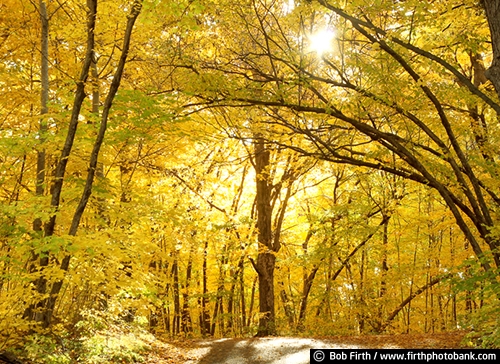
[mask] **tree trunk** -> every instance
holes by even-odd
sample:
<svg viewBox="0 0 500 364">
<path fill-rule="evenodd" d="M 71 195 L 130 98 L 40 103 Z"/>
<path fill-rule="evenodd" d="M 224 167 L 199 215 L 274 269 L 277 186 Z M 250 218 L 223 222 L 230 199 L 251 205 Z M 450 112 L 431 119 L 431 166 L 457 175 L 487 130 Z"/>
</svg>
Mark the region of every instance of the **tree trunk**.
<svg viewBox="0 0 500 364">
<path fill-rule="evenodd" d="M 273 244 L 272 221 L 271 191 L 272 187 L 269 181 L 270 155 L 270 151 L 265 147 L 265 143 L 261 136 L 257 135 L 255 142 L 255 153 L 257 218 L 258 238 L 259 252 L 257 258 L 257 264 L 253 263 L 258 274 L 259 284 L 259 310 L 260 314 L 258 331 L 256 335 L 260 337 L 265 336 L 276 334 L 275 319 L 274 292 L 274 272 L 276 259 L 275 254 L 279 249 L 279 244 L 277 247 Z"/>
<path fill-rule="evenodd" d="M 182 315 L 181 314 L 182 320 L 182 331 L 186 334 L 192 332 L 192 322 L 189 309 L 189 289 L 192 271 L 192 258 L 190 255 L 189 259 L 186 272 L 186 282 L 182 294 L 183 298 Z"/>
<path fill-rule="evenodd" d="M 46 156 L 43 145 L 44 135 L 47 129 L 46 122 L 43 116 L 48 113 L 49 85 L 48 60 L 49 54 L 49 50 L 48 46 L 49 42 L 49 22 L 45 0 L 40 0 L 39 4 L 39 8 L 41 24 L 41 73 L 40 116 L 41 116 L 39 129 L 40 137 L 40 148 L 37 152 L 36 181 L 36 187 L 35 192 L 37 196 L 43 196 L 44 192 Z M 36 312 L 35 305 L 31 304 L 24 313 L 23 317 L 32 319 L 38 322 L 44 319 Z M 34 283 L 38 293 L 42 294 L 46 294 L 46 279 L 40 276 Z M 36 263 L 41 256 L 33 251 L 30 260 L 29 271 L 34 272 L 37 270 Z M 42 222 L 41 218 L 36 218 L 33 222 L 33 230 L 38 233 L 41 238 L 42 232 Z M 48 257 L 42 257 L 39 262 L 39 268 L 41 272 L 49 263 Z M 37 305 L 40 306 L 40 301 Z"/>
<path fill-rule="evenodd" d="M 359 314 L 357 315 L 358 319 L 358 323 L 359 333 L 362 334 L 365 332 L 366 314 L 364 309 L 366 306 L 365 289 L 365 285 L 367 254 L 366 249 L 363 249 L 361 255 L 361 262 L 359 271 L 360 275 L 359 287 L 358 294 L 359 292 L 358 305 L 362 307 Z"/>
<path fill-rule="evenodd" d="M 283 306 L 288 323 L 290 329 L 294 329 L 295 319 L 293 311 L 290 306 L 292 302 L 288 296 L 286 292 L 285 287 L 283 282 L 279 282 L 279 286 L 281 287 L 280 291 L 280 295 L 283 305 Z"/>
<path fill-rule="evenodd" d="M 219 320 L 220 333 L 224 332 L 224 326 L 223 315 L 224 311 L 223 306 L 223 297 L 222 297 L 224 289 L 224 284 L 223 280 L 218 282 L 219 283 L 217 291 L 217 296 L 213 314 L 212 323 L 210 331 L 210 335 L 213 336 L 215 335 L 216 327 L 217 320 Z M 222 317 L 219 319 L 218 315 Z"/>
<path fill-rule="evenodd" d="M 309 275 L 304 275 L 303 290 L 301 301 L 299 314 L 298 323 L 297 327 L 299 331 L 303 331 L 305 327 L 305 320 L 306 316 L 307 308 L 308 297 L 315 277 L 317 272 L 318 272 L 319 266 L 315 266 Z"/>
<path fill-rule="evenodd" d="M 178 272 L 178 263 L 177 258 L 174 261 L 172 268 L 173 284 L 173 293 L 174 309 L 173 328 L 172 332 L 174 336 L 180 333 L 180 323 L 181 319 L 180 298 L 179 279 Z"/>
<path fill-rule="evenodd" d="M 244 258 L 243 256 L 240 260 L 240 272 L 239 276 L 240 290 L 241 315 L 241 323 L 242 323 L 241 327 L 244 328 L 247 326 L 246 311 L 245 293 L 244 274 Z"/>
<path fill-rule="evenodd" d="M 223 315 L 224 311 L 223 300 L 223 296 L 225 288 L 225 273 L 224 266 L 228 263 L 227 252 L 227 248 L 225 245 L 223 248 L 223 254 L 220 261 L 218 284 L 216 299 L 212 320 L 212 323 L 210 331 L 211 336 L 215 335 L 217 320 L 219 321 L 219 332 L 222 333 L 224 332 L 224 322 Z M 218 316 L 221 316 L 220 320 Z"/>
<path fill-rule="evenodd" d="M 253 282 L 252 287 L 250 301 L 248 315 L 247 323 L 246 326 L 248 327 L 250 326 L 253 313 L 253 310 L 255 298 L 256 285 L 257 283 L 258 277 L 255 277 Z"/>
<path fill-rule="evenodd" d="M 232 280 L 229 297 L 228 298 L 228 307 L 227 311 L 228 315 L 228 319 L 227 330 L 229 335 L 234 335 L 235 331 L 234 324 L 236 315 L 237 307 L 237 300 L 236 289 L 239 278 L 241 274 L 241 270 L 243 267 L 243 263 L 242 265 L 243 258 L 241 258 L 238 264 L 236 271 L 232 271 L 231 274 Z M 234 332 L 230 333 L 231 329 Z"/>
<path fill-rule="evenodd" d="M 485 75 L 493 84 L 496 90 L 499 97 L 500 97 L 500 6 L 497 0 L 482 0 L 486 12 L 486 16 L 489 26 L 490 30 L 493 54 L 493 58 L 492 63 L 488 70 L 486 71 Z"/>
<path fill-rule="evenodd" d="M 165 332 L 170 334 L 173 336 L 172 328 L 173 324 L 171 322 L 171 313 L 170 306 L 166 307 L 166 308 L 163 306 L 161 311 L 163 320 L 164 328 Z M 168 299 L 171 286 L 170 283 L 167 283 L 165 289 L 165 297 Z"/>
<path fill-rule="evenodd" d="M 259 322 L 259 327 L 256 336 L 260 337 L 272 335 L 276 333 L 275 321 L 274 290 L 274 272 L 276 259 L 273 252 L 263 252 L 258 255 L 256 264 L 257 268 L 259 284 L 259 311 L 260 315 Z"/>
<path fill-rule="evenodd" d="M 308 297 L 315 277 L 319 267 L 318 265 L 315 265 L 312 270 L 310 274 L 307 274 L 307 270 L 304 266 L 303 273 L 303 286 L 302 295 L 300 303 L 299 314 L 297 325 L 297 331 L 303 331 L 305 327 L 305 321 L 307 306 Z M 302 246 L 304 256 L 308 256 L 308 246 L 313 234 L 312 226 L 312 222 L 310 222 L 310 227 Z M 309 206 L 307 206 L 308 210 L 308 213 L 310 213 Z"/>
<path fill-rule="evenodd" d="M 48 68 L 49 64 L 49 22 L 45 0 L 40 0 L 40 17 L 42 26 L 41 31 L 41 92 L 40 99 L 41 103 L 40 108 L 40 114 L 41 116 L 39 129 L 40 137 L 40 150 L 37 151 L 37 165 L 36 196 L 43 196 L 44 192 L 46 158 L 43 143 L 45 139 L 45 133 L 47 130 L 47 124 L 43 117 L 48 113 L 49 85 L 49 72 Z M 42 222 L 40 218 L 35 218 L 33 225 L 33 231 L 42 232 Z M 35 260 L 39 258 L 36 256 Z"/>
<path fill-rule="evenodd" d="M 375 331 L 379 334 L 384 321 L 384 317 L 385 313 L 384 311 L 385 307 L 384 298 L 387 292 L 387 276 L 389 269 L 387 261 L 388 229 L 389 217 L 382 211 L 383 217 L 383 226 L 382 249 L 381 273 L 381 277 L 379 293 L 378 315 L 377 315 Z"/>
<path fill-rule="evenodd" d="M 208 295 L 208 288 L 207 283 L 208 279 L 207 272 L 207 263 L 208 245 L 208 241 L 205 241 L 203 256 L 202 271 L 202 292 L 201 302 L 200 323 L 201 335 L 203 336 L 210 335 L 211 332 L 210 327 L 210 315 L 208 306 L 209 302 Z"/>
</svg>

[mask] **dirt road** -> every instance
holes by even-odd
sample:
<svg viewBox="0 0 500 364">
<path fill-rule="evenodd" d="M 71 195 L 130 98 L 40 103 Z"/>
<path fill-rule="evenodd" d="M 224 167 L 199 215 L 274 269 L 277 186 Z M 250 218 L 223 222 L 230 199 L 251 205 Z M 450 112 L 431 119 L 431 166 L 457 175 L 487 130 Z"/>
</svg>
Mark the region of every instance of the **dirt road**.
<svg viewBox="0 0 500 364">
<path fill-rule="evenodd" d="M 465 333 L 461 332 L 455 333 L 425 334 L 395 335 L 373 335 L 342 337 L 310 338 L 276 337 L 239 339 L 214 339 L 180 340 L 165 343 L 154 351 L 147 362 L 151 364 L 175 364 L 179 363 L 194 364 L 309 364 L 309 349 L 314 348 L 343 348 L 347 349 L 374 348 L 463 348 L 461 341 Z"/>
</svg>

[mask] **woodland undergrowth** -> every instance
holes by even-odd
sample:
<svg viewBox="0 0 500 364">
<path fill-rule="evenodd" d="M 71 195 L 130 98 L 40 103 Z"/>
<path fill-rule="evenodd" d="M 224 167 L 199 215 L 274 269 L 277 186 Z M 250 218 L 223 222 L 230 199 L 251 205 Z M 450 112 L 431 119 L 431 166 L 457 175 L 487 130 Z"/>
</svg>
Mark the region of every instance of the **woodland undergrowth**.
<svg viewBox="0 0 500 364">
<path fill-rule="evenodd" d="M 81 313 L 81 318 L 76 324 L 69 326 L 57 324 L 48 330 L 31 333 L 18 342 L 16 346 L 3 351 L 8 357 L 15 358 L 13 362 L 40 364 L 101 363 L 137 363 L 162 362 L 179 362 L 186 358 L 188 351 L 192 349 L 191 344 L 202 337 L 192 333 L 188 335 L 184 334 L 174 337 L 160 333 L 155 335 L 148 330 L 147 317 L 137 317 L 131 322 L 124 316 L 112 315 L 108 312 L 92 310 Z M 310 331 L 301 333 L 285 331 L 277 333 L 282 336 L 307 337 L 334 341 L 351 345 L 357 344 L 374 348 L 399 343 L 405 347 L 426 340 L 433 340 L 432 348 L 500 348 L 500 332 L 498 321 L 500 306 L 490 306 L 483 310 L 479 310 L 470 318 L 468 330 L 445 333 L 415 333 L 408 335 L 344 335 L 327 335 Z"/>
</svg>

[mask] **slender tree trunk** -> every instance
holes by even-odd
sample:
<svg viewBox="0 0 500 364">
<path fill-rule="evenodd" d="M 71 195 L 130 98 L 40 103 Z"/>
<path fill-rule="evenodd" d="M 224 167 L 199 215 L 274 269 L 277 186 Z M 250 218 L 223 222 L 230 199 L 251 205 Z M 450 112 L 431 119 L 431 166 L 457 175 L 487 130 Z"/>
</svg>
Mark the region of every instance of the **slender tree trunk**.
<svg viewBox="0 0 500 364">
<path fill-rule="evenodd" d="M 383 224 L 383 238 L 381 270 L 381 280 L 380 287 L 379 298 L 383 298 L 387 291 L 387 281 L 386 283 L 388 269 L 389 270 L 387 261 L 388 231 L 388 224 L 389 220 L 384 213 Z"/>
<path fill-rule="evenodd" d="M 445 332 L 446 328 L 446 312 L 444 308 L 443 299 L 442 295 L 438 294 L 437 299 L 438 303 L 439 313 L 440 331 L 443 332 Z"/>
<path fill-rule="evenodd" d="M 362 307 L 361 311 L 358 315 L 358 323 L 359 331 L 362 335 L 365 331 L 366 315 L 365 310 L 366 304 L 365 291 L 365 287 L 367 254 L 366 249 L 363 249 L 361 255 L 360 274 L 359 293 L 359 297 L 358 304 Z"/>
<path fill-rule="evenodd" d="M 217 296 L 213 314 L 212 323 L 210 333 L 211 337 L 215 335 L 217 320 L 219 321 L 219 332 L 222 333 L 224 332 L 224 326 L 223 315 L 224 311 L 223 304 L 223 299 L 224 283 L 222 278 L 219 282 L 217 292 Z M 221 316 L 221 318 L 218 317 Z"/>
<path fill-rule="evenodd" d="M 209 335 L 211 334 L 210 325 L 210 318 L 209 307 L 208 288 L 207 283 L 208 279 L 207 272 L 207 263 L 208 245 L 208 241 L 205 241 L 203 256 L 202 271 L 202 294 L 201 301 L 200 324 L 201 332 L 202 336 Z"/>
<path fill-rule="evenodd" d="M 99 75 L 97 65 L 97 60 L 95 54 L 91 65 L 92 83 L 92 113 L 97 117 L 99 116 L 100 96 L 99 79 Z"/>
<path fill-rule="evenodd" d="M 189 308 L 189 290 L 192 271 L 192 258 L 190 255 L 186 271 L 186 282 L 182 294 L 183 298 L 182 315 L 182 331 L 186 334 L 192 332 L 192 322 L 190 313 Z"/>
<path fill-rule="evenodd" d="M 280 294 L 281 299 L 283 304 L 285 315 L 288 321 L 288 324 L 290 329 L 294 329 L 294 316 L 293 311 L 290 306 L 292 302 L 289 298 L 284 286 L 284 282 L 279 282 L 279 286 L 281 287 Z"/>
<path fill-rule="evenodd" d="M 236 271 L 231 274 L 232 280 L 230 292 L 228 300 L 228 307 L 227 311 L 228 315 L 228 320 L 227 327 L 228 331 L 233 330 L 234 335 L 234 325 L 236 314 L 235 309 L 237 309 L 237 304 L 235 304 L 235 299 L 237 299 L 236 289 L 243 265 L 241 263 L 243 259 L 242 257 L 238 264 Z"/>
<path fill-rule="evenodd" d="M 46 156 L 43 144 L 45 138 L 45 134 L 47 130 L 47 124 L 44 118 L 48 111 L 49 89 L 49 22 L 45 0 L 40 0 L 39 4 L 39 8 L 41 23 L 41 93 L 40 101 L 41 101 L 40 113 L 41 117 L 40 121 L 39 132 L 40 148 L 37 152 L 37 169 L 36 173 L 37 177 L 36 184 L 36 196 L 44 196 L 45 175 L 46 163 Z M 40 218 L 35 218 L 33 225 L 33 231 L 42 232 L 42 222 Z"/>
<path fill-rule="evenodd" d="M 96 119 L 99 118 L 100 108 L 100 95 L 99 78 L 99 74 L 97 66 L 97 59 L 94 59 L 91 66 L 92 82 L 92 113 L 95 115 Z M 104 207 L 105 201 L 103 198 L 99 198 L 97 207 L 100 218 L 108 224 L 110 219 L 105 216 L 105 209 Z M 102 163 L 98 163 L 96 170 L 96 177 L 101 180 L 104 176 L 104 167 Z"/>
<path fill-rule="evenodd" d="M 227 307 L 227 322 L 226 331 L 225 335 L 235 335 L 231 332 L 233 329 L 233 322 L 235 314 L 234 313 L 234 301 L 235 295 L 236 281 L 231 282 L 231 287 L 229 293 Z"/>
<path fill-rule="evenodd" d="M 244 328 L 247 326 L 246 311 L 245 291 L 244 272 L 244 258 L 243 255 L 239 262 L 240 268 L 239 280 L 240 286 L 240 292 L 241 314 L 241 318 L 242 328 Z"/>
<path fill-rule="evenodd" d="M 100 118 L 99 117 L 100 107 L 100 98 L 99 75 L 97 65 L 97 60 L 94 54 L 94 58 L 91 65 L 92 83 L 92 114 L 94 114 L 96 119 Z M 105 215 L 105 207 L 104 209 L 105 201 L 103 198 L 99 197 L 97 201 L 97 208 L 99 217 L 107 224 L 109 224 L 109 219 Z M 105 291 L 101 291 L 99 299 L 100 303 L 100 308 L 104 310 L 107 309 L 109 296 Z M 99 163 L 97 167 L 96 177 L 102 179 L 104 176 L 104 171 L 103 164 Z M 157 326 L 157 323 L 151 322 L 151 327 Z M 155 318 L 157 317 L 155 314 Z"/>
<path fill-rule="evenodd" d="M 315 266 L 312 270 L 309 275 L 304 275 L 303 289 L 300 307 L 298 322 L 297 326 L 299 331 L 303 331 L 305 327 L 305 323 L 307 308 L 308 297 L 315 277 L 319 269 L 319 266 Z"/>
<path fill-rule="evenodd" d="M 417 263 L 417 259 L 418 243 L 415 244 L 415 245 L 413 257 L 413 266 L 411 280 L 409 290 L 410 297 L 413 293 L 415 278 L 415 274 Z M 412 301 L 408 302 L 407 321 L 407 333 L 409 333 L 411 326 L 411 302 Z M 419 241 L 418 236 L 419 229 L 417 229 L 417 237 L 416 242 L 418 242 Z"/>
<path fill-rule="evenodd" d="M 171 318 L 170 306 L 166 308 L 164 306 L 162 309 L 162 313 L 164 328 L 165 332 L 171 334 L 171 336 L 174 336 L 173 332 L 171 331 L 173 324 L 171 324 Z M 165 296 L 168 300 L 170 289 L 170 283 L 167 283 L 165 289 Z"/>
<path fill-rule="evenodd" d="M 225 273 L 224 266 L 228 263 L 227 252 L 227 248 L 225 245 L 223 248 L 223 255 L 221 258 L 220 263 L 218 283 L 216 299 L 212 320 L 212 323 L 210 331 L 211 336 L 215 335 L 217 320 L 219 323 L 219 331 L 222 335 L 224 332 L 224 321 L 223 316 L 224 312 L 223 299 L 223 295 L 225 288 Z"/>
<path fill-rule="evenodd" d="M 383 324 L 384 320 L 384 311 L 385 305 L 383 301 L 387 291 L 387 274 L 389 269 L 387 263 L 388 229 L 389 218 L 383 212 L 383 227 L 382 250 L 381 273 L 381 277 L 379 295 L 378 315 L 377 320 L 378 322 L 376 326 L 378 327 L 377 332 L 381 332 L 381 328 Z"/>
<path fill-rule="evenodd" d="M 180 296 L 179 282 L 178 269 L 178 261 L 176 256 L 172 267 L 173 285 L 173 292 L 174 310 L 173 325 L 172 333 L 174 336 L 179 334 L 181 325 L 180 324 L 181 319 Z"/>
<path fill-rule="evenodd" d="M 300 303 L 299 314 L 297 325 L 297 330 L 302 332 L 305 328 L 305 321 L 307 309 L 307 304 L 308 298 L 314 279 L 319 268 L 319 266 L 314 266 L 310 274 L 307 274 L 306 268 L 304 268 L 303 273 L 303 286 L 302 295 Z M 308 246 L 309 242 L 313 235 L 312 228 L 312 222 L 302 246 L 304 256 L 307 256 L 308 252 Z M 309 205 L 308 208 L 308 214 L 309 212 Z"/>
<path fill-rule="evenodd" d="M 41 72 L 40 115 L 39 134 L 40 146 L 37 152 L 36 181 L 36 187 L 35 192 L 37 196 L 44 196 L 46 156 L 43 144 L 44 140 L 44 135 L 47 129 L 47 125 L 44 118 L 48 111 L 49 87 L 49 72 L 48 68 L 49 48 L 49 22 L 45 0 L 39 0 L 39 9 L 41 24 Z M 49 262 L 48 256 L 42 256 L 41 259 L 39 254 L 33 251 L 28 268 L 31 273 L 39 269 L 41 273 Z M 25 311 L 23 317 L 32 319 L 37 322 L 43 322 L 43 316 L 38 312 L 38 308 L 44 304 L 39 301 L 36 305 L 32 304 Z M 45 294 L 47 282 L 44 277 L 39 277 L 35 283 L 36 290 L 40 294 Z M 41 238 L 42 232 L 42 222 L 41 218 L 36 218 L 33 222 L 33 229 Z M 36 266 L 39 259 L 39 267 Z"/>
<path fill-rule="evenodd" d="M 331 292 L 332 288 L 333 278 L 332 280 L 333 274 L 333 253 L 328 254 L 328 263 L 326 275 L 326 279 L 325 290 L 323 296 L 320 303 L 317 307 L 315 316 L 318 318 L 322 315 L 326 315 L 329 318 L 331 318 L 330 299 Z"/>
<path fill-rule="evenodd" d="M 253 309 L 255 300 L 256 284 L 257 286 L 258 277 L 255 277 L 254 281 L 253 281 L 251 293 L 250 300 L 248 315 L 246 327 L 250 327 L 251 323 L 252 316 L 253 314 Z"/>
</svg>

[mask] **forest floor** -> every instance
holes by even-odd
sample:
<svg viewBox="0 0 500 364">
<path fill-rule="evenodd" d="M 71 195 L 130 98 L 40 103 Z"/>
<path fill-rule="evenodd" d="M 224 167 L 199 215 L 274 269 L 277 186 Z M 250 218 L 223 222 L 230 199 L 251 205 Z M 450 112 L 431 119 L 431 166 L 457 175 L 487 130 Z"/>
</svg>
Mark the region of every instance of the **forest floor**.
<svg viewBox="0 0 500 364">
<path fill-rule="evenodd" d="M 228 364 L 232 363 L 245 364 L 306 364 L 310 362 L 309 349 L 316 348 L 358 349 L 393 348 L 413 349 L 436 348 L 449 349 L 466 348 L 462 341 L 466 332 L 453 332 L 451 333 L 425 334 L 379 335 L 345 336 L 308 338 L 296 337 L 284 337 L 213 339 L 203 339 L 181 340 L 155 343 L 146 363 L 151 364 L 172 364 L 176 363 L 195 364 Z"/>
</svg>

